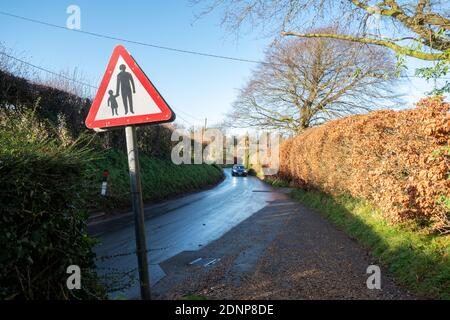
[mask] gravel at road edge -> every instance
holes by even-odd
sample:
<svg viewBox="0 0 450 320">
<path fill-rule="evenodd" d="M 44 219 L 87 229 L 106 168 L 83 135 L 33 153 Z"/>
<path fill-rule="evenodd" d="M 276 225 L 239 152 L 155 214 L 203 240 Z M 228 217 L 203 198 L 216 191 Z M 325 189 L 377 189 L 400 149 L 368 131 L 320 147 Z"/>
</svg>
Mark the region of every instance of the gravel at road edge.
<svg viewBox="0 0 450 320">
<path fill-rule="evenodd" d="M 286 198 L 274 201 L 228 232 L 224 236 L 198 251 L 185 252 L 161 264 L 168 276 L 154 287 L 158 299 L 177 299 L 187 295 L 199 295 L 211 299 L 412 299 L 415 297 L 396 285 L 390 273 L 380 265 L 382 272 L 382 290 L 371 290 L 367 288 L 366 281 L 369 276 L 366 272 L 368 265 L 378 264 L 368 252 L 346 234 L 340 231 L 318 214 L 311 210 L 292 200 Z M 221 260 L 212 266 L 193 266 L 188 263 L 199 257 L 220 257 Z"/>
</svg>

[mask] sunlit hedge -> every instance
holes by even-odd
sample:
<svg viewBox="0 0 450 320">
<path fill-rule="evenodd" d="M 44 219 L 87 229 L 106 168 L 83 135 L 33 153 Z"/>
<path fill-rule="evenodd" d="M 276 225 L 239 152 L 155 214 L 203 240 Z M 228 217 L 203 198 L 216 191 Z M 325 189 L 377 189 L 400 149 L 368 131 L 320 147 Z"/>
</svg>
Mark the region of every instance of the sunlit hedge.
<svg viewBox="0 0 450 320">
<path fill-rule="evenodd" d="M 303 188 L 313 188 L 334 194 L 349 193 L 357 197 L 363 197 L 382 209 L 385 216 L 395 223 L 412 219 L 418 221 L 419 225 L 443 232 L 450 231 L 449 215 L 450 211 L 450 119 L 449 112 L 450 104 L 443 102 L 442 98 L 435 97 L 421 100 L 414 109 L 399 111 L 385 110 L 372 112 L 366 115 L 357 115 L 334 121 L 306 131 L 302 134 L 283 143 L 281 149 L 281 164 L 280 175 Z"/>
</svg>

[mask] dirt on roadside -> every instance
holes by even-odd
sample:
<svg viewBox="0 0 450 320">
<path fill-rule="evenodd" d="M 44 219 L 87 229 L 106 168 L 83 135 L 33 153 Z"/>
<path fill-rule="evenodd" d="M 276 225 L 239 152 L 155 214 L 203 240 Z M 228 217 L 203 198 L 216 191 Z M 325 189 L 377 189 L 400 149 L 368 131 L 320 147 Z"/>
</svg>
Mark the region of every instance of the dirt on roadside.
<svg viewBox="0 0 450 320">
<path fill-rule="evenodd" d="M 177 299 L 190 295 L 206 297 L 208 299 L 370 299 L 414 299 L 415 297 L 396 285 L 390 273 L 381 264 L 381 290 L 368 288 L 366 282 L 370 274 L 366 273 L 368 266 L 378 264 L 368 252 L 346 234 L 338 230 L 334 226 L 319 215 L 296 202 L 287 198 L 273 202 L 231 230 L 219 239 L 197 251 L 184 252 L 164 262 L 161 266 L 167 275 L 152 289 L 159 299 Z M 207 265 L 212 258 L 216 259 L 215 263 Z"/>
</svg>

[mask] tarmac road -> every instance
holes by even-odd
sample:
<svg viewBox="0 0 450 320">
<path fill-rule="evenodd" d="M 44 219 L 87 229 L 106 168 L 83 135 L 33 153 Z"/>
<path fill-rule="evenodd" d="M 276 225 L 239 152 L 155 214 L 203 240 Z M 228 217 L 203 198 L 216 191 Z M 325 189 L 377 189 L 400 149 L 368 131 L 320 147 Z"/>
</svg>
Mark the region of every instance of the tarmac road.
<svg viewBox="0 0 450 320">
<path fill-rule="evenodd" d="M 289 189 L 275 189 L 252 177 L 231 177 L 230 170 L 225 170 L 226 178 L 222 183 L 212 189 L 161 203 L 146 208 L 146 225 L 149 267 L 153 299 L 177 299 L 192 295 L 214 299 L 416 299 L 396 283 L 386 266 L 379 264 L 366 249 L 315 212 L 305 207 L 288 196 Z M 118 219 L 90 227 L 91 234 L 97 235 L 101 242 L 95 249 L 99 259 L 97 264 L 98 274 L 105 276 L 104 282 L 111 285 L 108 296 L 113 299 L 123 296 L 129 299 L 139 299 L 139 289 L 137 279 L 133 215 L 123 215 Z M 372 265 L 380 265 L 382 290 L 370 290 L 365 282 L 368 278 L 367 268 Z"/>
<path fill-rule="evenodd" d="M 225 172 L 226 177 L 222 183 L 212 189 L 146 207 L 146 227 L 149 268 L 152 286 L 166 276 L 159 264 L 185 251 L 196 251 L 222 236 L 230 230 L 273 201 L 284 196 L 254 177 L 231 177 L 231 172 L 228 168 Z M 137 259 L 135 253 L 135 238 L 133 218 L 129 215 L 121 219 L 108 223 L 95 226 L 90 232 L 100 240 L 100 244 L 96 246 L 98 272 L 111 287 L 110 292 L 110 298 L 124 296 L 130 299 L 139 298 L 139 289 L 137 281 Z"/>
</svg>

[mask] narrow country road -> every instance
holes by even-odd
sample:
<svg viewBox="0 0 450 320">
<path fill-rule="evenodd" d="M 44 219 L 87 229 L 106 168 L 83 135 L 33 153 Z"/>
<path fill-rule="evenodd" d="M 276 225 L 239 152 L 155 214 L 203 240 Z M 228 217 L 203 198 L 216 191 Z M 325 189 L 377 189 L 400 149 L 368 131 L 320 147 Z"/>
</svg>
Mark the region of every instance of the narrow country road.
<svg viewBox="0 0 450 320">
<path fill-rule="evenodd" d="M 382 268 L 382 290 L 368 290 L 366 283 L 367 277 L 366 270 L 369 265 L 376 264 L 369 254 L 354 241 L 315 213 L 292 200 L 280 190 L 276 190 L 253 177 L 242 178 L 232 177 L 227 169 L 225 180 L 215 188 L 158 204 L 146 208 L 146 225 L 153 298 L 162 299 L 177 299 L 186 295 L 200 295 L 212 299 L 402 299 L 412 298 L 405 291 L 397 287 L 388 272 Z M 99 259 L 97 265 L 99 273 L 106 277 L 105 281 L 113 286 L 110 293 L 111 298 L 122 296 L 133 299 L 140 297 L 137 282 L 134 229 L 133 219 L 129 216 L 107 223 L 91 226 L 89 231 L 102 241 L 95 250 Z"/>
<path fill-rule="evenodd" d="M 231 170 L 225 170 L 225 180 L 215 188 L 147 207 L 144 213 L 150 217 L 146 221 L 148 259 L 150 266 L 150 276 L 152 285 L 164 277 L 164 273 L 158 264 L 184 251 L 190 251 L 197 250 L 203 246 L 220 237 L 232 228 L 277 198 L 278 194 L 271 192 L 271 188 L 256 178 L 231 177 Z M 98 259 L 97 267 L 100 275 L 107 275 L 107 283 L 113 282 L 114 287 L 132 286 L 131 287 L 110 293 L 114 296 L 123 295 L 130 298 L 138 297 L 139 289 L 136 282 L 131 279 L 137 277 L 137 259 L 134 253 L 135 249 L 134 225 L 132 217 L 128 217 L 97 226 L 90 226 L 90 232 L 102 242 L 95 249 Z M 123 282 L 120 278 L 129 279 Z"/>
</svg>

